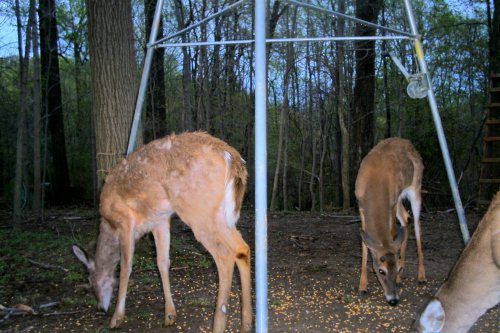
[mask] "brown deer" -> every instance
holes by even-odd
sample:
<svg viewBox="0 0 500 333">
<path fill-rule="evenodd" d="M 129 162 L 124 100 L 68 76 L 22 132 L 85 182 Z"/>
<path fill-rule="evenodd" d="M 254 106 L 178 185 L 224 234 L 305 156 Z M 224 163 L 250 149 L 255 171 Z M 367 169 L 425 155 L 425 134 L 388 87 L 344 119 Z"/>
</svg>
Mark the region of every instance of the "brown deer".
<svg viewBox="0 0 500 333">
<path fill-rule="evenodd" d="M 423 169 L 423 164 L 420 156 L 408 139 L 390 138 L 382 141 L 367 154 L 361 163 L 356 180 L 355 193 L 358 203 L 361 220 L 362 254 L 362 261 L 358 293 L 363 296 L 367 290 L 367 257 L 369 248 L 373 261 L 373 268 L 379 281 L 383 288 L 386 299 L 390 305 L 395 306 L 399 301 L 399 285 L 402 271 L 404 266 L 406 247 L 409 235 L 408 223 L 409 215 L 403 205 L 402 201 L 405 197 L 410 201 L 413 215 L 418 255 L 418 279 L 421 283 L 425 282 L 425 274 L 420 234 L 421 185 Z M 394 221 L 398 218 L 400 226 Z"/>
<path fill-rule="evenodd" d="M 500 303 L 500 192 L 498 192 L 491 202 L 490 206 L 444 284 L 439 289 L 413 324 L 412 332 L 452 332 L 456 333 L 467 332 L 476 321 L 489 309 Z"/>
<path fill-rule="evenodd" d="M 106 178 L 101 192 L 100 205 L 101 223 L 95 256 L 92 260 L 78 247 L 74 245 L 73 250 L 78 259 L 84 263 L 90 274 L 89 279 L 98 301 L 98 308 L 107 311 L 111 300 L 114 282 L 114 269 L 120 260 L 120 274 L 117 304 L 110 324 L 111 328 L 117 327 L 125 317 L 125 302 L 129 277 L 131 273 L 135 242 L 146 233 L 152 231 L 156 245 L 157 261 L 163 287 L 165 303 L 165 325 L 172 325 L 177 317 L 170 290 L 169 273 L 170 218 L 175 213 L 191 228 L 197 240 L 202 243 L 214 259 L 218 270 L 219 286 L 212 332 L 222 333 L 226 325 L 226 316 L 235 262 L 240 272 L 242 294 L 241 298 L 242 308 L 241 332 L 250 332 L 252 325 L 251 285 L 250 266 L 250 249 L 236 228 L 246 184 L 247 172 L 244 162 L 237 151 L 226 143 L 203 132 L 194 132 L 170 136 L 153 141 L 134 152 L 112 169 Z"/>
</svg>

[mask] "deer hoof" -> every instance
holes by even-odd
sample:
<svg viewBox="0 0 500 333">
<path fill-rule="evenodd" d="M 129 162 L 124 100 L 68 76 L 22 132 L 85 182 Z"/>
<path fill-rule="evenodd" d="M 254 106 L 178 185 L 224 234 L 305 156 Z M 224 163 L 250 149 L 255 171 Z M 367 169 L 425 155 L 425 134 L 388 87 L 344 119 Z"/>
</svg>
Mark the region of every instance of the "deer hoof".
<svg viewBox="0 0 500 333">
<path fill-rule="evenodd" d="M 243 325 L 242 324 L 241 331 L 239 332 L 244 333 L 248 333 L 252 332 L 252 324 L 250 323 L 248 323 Z"/>
<path fill-rule="evenodd" d="M 123 321 L 124 320 L 124 316 L 113 316 L 110 323 L 110 327 L 111 329 L 118 328 Z"/>
<path fill-rule="evenodd" d="M 426 280 L 424 279 L 422 280 L 418 280 L 418 284 L 421 285 L 425 285 L 426 284 Z"/>
<path fill-rule="evenodd" d="M 164 323 L 165 326 L 170 326 L 174 324 L 176 320 L 176 314 L 175 312 L 173 313 L 166 314 L 165 320 Z"/>
<path fill-rule="evenodd" d="M 358 292 L 358 296 L 363 297 L 367 295 L 367 291 L 365 290 L 359 290 Z"/>
</svg>

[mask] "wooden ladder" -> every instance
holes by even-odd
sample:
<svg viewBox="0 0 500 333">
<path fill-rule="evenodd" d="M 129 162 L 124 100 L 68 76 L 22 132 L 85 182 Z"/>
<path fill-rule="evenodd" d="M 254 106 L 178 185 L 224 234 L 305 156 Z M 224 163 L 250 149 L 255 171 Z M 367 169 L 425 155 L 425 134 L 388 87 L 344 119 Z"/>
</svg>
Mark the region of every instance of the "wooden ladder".
<svg viewBox="0 0 500 333">
<path fill-rule="evenodd" d="M 483 157 L 481 163 L 481 167 L 479 183 L 478 204 L 489 204 L 492 197 L 500 188 L 500 73 L 492 73 L 490 76 L 490 82 L 488 108 L 488 114 L 485 123 L 483 142 Z"/>
</svg>

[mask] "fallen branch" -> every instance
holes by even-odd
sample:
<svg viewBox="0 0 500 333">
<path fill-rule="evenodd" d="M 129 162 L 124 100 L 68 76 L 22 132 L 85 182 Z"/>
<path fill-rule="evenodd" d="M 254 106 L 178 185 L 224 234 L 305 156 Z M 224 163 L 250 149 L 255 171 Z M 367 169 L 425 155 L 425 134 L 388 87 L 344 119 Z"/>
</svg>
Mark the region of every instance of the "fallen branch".
<svg viewBox="0 0 500 333">
<path fill-rule="evenodd" d="M 178 267 L 173 267 L 169 269 L 172 271 L 187 269 L 190 267 L 188 266 L 182 266 Z"/>
<path fill-rule="evenodd" d="M 43 317 L 56 316 L 68 315 L 73 314 L 80 313 L 85 311 L 87 310 L 77 310 L 73 311 L 69 311 L 59 312 L 45 313 L 42 315 Z"/>
<path fill-rule="evenodd" d="M 70 271 L 68 269 L 58 265 L 56 265 L 45 263 L 39 262 L 32 259 L 28 258 L 28 262 L 45 269 L 58 269 L 66 272 Z"/>
</svg>

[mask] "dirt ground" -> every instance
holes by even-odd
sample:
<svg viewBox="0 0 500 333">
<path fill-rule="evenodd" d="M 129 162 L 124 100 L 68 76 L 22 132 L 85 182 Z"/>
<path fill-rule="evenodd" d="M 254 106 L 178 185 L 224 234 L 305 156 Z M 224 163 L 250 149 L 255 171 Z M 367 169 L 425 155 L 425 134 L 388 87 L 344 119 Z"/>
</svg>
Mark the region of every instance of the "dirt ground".
<svg viewBox="0 0 500 333">
<path fill-rule="evenodd" d="M 416 250 L 414 238 L 410 238 L 400 304 L 396 307 L 388 306 L 374 274 L 369 275 L 369 294 L 363 297 L 356 295 L 361 257 L 359 230 L 360 224 L 357 213 L 268 213 L 268 308 L 269 332 L 407 332 L 417 312 L 445 279 L 463 248 L 462 240 L 455 212 L 438 212 L 424 212 L 422 218 L 423 248 L 428 283 L 420 286 L 416 279 Z M 127 299 L 126 320 L 116 332 L 210 332 L 217 288 L 217 275 L 215 265 L 205 250 L 197 243 L 192 234 L 178 219 L 172 221 L 172 239 L 179 248 L 171 255 L 172 267 L 170 272 L 173 296 L 177 311 L 177 320 L 174 326 L 162 328 L 164 310 L 161 284 L 154 262 L 154 242 L 148 237 L 143 238 L 138 245 Z M 50 247 L 30 255 L 34 262 L 44 262 L 46 267 L 40 264 L 32 277 L 0 286 L 0 306 L 11 307 L 19 303 L 31 306 L 35 313 L 6 317 L 0 310 L 0 332 L 106 332 L 111 315 L 98 312 L 92 302 L 92 294 L 79 286 L 87 281 L 85 271 L 70 252 L 68 245 L 62 253 L 51 253 Z M 51 230 L 55 237 L 67 236 L 81 242 L 94 238 L 96 218 L 93 212 L 70 209 L 51 213 L 44 223 L 32 221 L 25 226 L 32 230 Z M 238 332 L 240 323 L 239 298 L 239 280 L 237 272 L 234 278 L 226 332 Z M 500 332 L 500 308 L 498 304 L 477 322 L 471 332 Z M 254 253 L 254 217 L 252 211 L 243 211 L 238 226 Z M 474 210 L 467 212 L 469 230 L 474 230 L 483 212 Z M 3 256 L 0 244 L 0 262 L 11 265 L 11 270 L 22 269 L 12 264 L 13 257 Z M 56 271 L 51 278 L 37 279 L 38 274 L 51 269 Z M 81 274 L 80 281 L 65 278 L 71 273 Z M 4 212 L 0 227 L 6 229 L 8 214 Z M 58 257 L 57 265 L 51 263 L 51 255 L 54 261 Z M 64 271 L 61 266 L 71 268 Z"/>
</svg>

